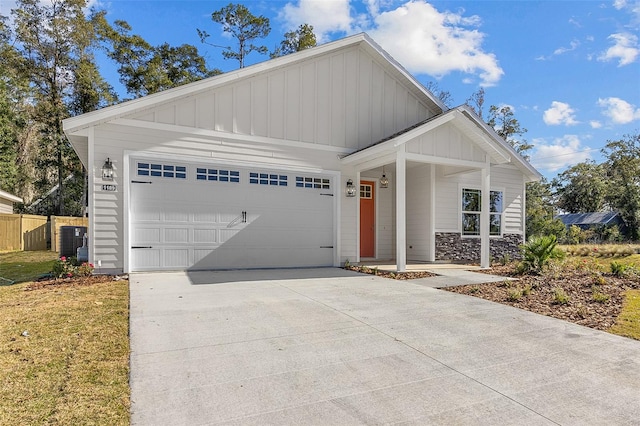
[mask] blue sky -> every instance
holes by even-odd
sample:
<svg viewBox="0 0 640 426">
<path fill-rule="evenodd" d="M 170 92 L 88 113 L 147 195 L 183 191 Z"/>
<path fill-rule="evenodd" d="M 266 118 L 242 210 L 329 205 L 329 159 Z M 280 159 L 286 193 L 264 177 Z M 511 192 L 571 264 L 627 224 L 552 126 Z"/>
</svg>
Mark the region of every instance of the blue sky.
<svg viewBox="0 0 640 426">
<path fill-rule="evenodd" d="M 549 179 L 578 162 L 590 159 L 601 161 L 600 149 L 609 141 L 640 131 L 640 0 L 574 1 L 511 1 L 335 0 L 259 0 L 234 2 L 245 4 L 254 14 L 270 17 L 272 33 L 263 43 L 271 50 L 278 44 L 285 32 L 305 23 L 312 24 L 321 43 L 364 31 L 423 83 L 434 81 L 440 88 L 452 93 L 454 106 L 462 103 L 481 86 L 485 88 L 485 117 L 490 105 L 510 105 L 522 127 L 529 131 L 523 137 L 535 147 L 530 153 L 532 164 Z M 211 21 L 211 13 L 230 1 L 174 1 L 100 0 L 94 6 L 107 10 L 108 20 L 124 19 L 133 27 L 133 31 L 153 44 L 167 42 L 173 45 L 187 43 L 196 45 L 211 65 L 227 71 L 237 68 L 237 62 L 223 59 L 220 50 L 200 43 L 195 28 L 207 30 L 213 44 L 230 45 L 234 41 L 225 37 L 220 26 Z M 113 68 L 103 64 L 102 68 L 112 85 L 119 87 Z M 266 56 L 252 55 L 246 61 L 247 65 L 267 60 Z M 0 12 L 6 14 L 13 2 L 1 0 Z"/>
</svg>

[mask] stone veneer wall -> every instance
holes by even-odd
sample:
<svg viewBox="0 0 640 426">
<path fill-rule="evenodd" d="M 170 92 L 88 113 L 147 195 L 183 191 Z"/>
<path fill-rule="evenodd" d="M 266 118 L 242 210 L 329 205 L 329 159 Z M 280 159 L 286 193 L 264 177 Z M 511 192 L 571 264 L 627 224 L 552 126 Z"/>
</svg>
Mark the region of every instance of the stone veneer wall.
<svg viewBox="0 0 640 426">
<path fill-rule="evenodd" d="M 460 233 L 442 233 L 438 232 L 436 235 L 436 260 L 457 261 L 480 261 L 480 249 L 481 243 L 480 238 L 461 238 Z M 512 259 L 521 259 L 520 246 L 523 242 L 523 236 L 518 234 L 504 234 L 502 238 L 490 238 L 490 254 L 493 260 L 503 259 L 506 254 Z"/>
</svg>

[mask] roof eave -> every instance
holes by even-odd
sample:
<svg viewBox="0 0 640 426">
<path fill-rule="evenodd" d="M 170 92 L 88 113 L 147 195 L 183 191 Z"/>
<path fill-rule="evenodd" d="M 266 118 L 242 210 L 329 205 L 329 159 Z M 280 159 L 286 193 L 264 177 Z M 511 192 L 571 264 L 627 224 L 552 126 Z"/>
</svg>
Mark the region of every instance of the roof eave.
<svg viewBox="0 0 640 426">
<path fill-rule="evenodd" d="M 19 197 L 4 191 L 0 190 L 0 198 L 16 203 L 24 203 L 23 199 Z"/>
</svg>

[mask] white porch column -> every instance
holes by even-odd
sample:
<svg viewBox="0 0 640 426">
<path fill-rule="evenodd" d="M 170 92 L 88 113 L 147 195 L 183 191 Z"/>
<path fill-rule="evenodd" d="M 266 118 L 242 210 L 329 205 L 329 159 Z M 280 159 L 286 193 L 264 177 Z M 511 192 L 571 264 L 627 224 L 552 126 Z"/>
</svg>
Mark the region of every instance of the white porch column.
<svg viewBox="0 0 640 426">
<path fill-rule="evenodd" d="M 481 175 L 482 173 L 481 183 L 482 187 L 481 200 L 480 232 L 481 236 L 481 258 L 480 265 L 482 268 L 486 268 L 490 267 L 490 163 L 487 159 L 486 165 L 482 170 Z"/>
<path fill-rule="evenodd" d="M 396 159 L 396 174 L 395 178 L 396 186 L 396 248 L 397 272 L 404 272 L 406 269 L 406 157 L 403 145 L 397 150 Z"/>
<path fill-rule="evenodd" d="M 361 173 L 359 169 L 356 173 L 356 178 L 354 184 L 356 187 L 356 247 L 356 263 L 360 263 L 360 202 L 360 181 Z"/>
<path fill-rule="evenodd" d="M 435 259 L 436 244 L 435 237 L 435 225 L 436 203 L 436 193 L 435 195 L 436 187 L 435 183 L 436 177 L 436 164 L 430 164 L 429 167 L 430 174 L 429 181 L 429 185 L 428 226 L 427 224 L 428 229 L 429 247 L 427 260 L 434 263 Z"/>
</svg>

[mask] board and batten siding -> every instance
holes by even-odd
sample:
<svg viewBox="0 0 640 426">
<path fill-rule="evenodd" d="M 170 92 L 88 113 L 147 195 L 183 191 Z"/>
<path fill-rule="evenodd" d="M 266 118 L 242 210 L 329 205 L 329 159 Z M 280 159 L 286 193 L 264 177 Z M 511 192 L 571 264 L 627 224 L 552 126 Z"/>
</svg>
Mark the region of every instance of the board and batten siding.
<svg viewBox="0 0 640 426">
<path fill-rule="evenodd" d="M 412 153 L 444 158 L 446 159 L 472 161 L 484 163 L 485 156 L 485 152 L 467 137 L 453 124 L 447 123 L 408 142 L 406 149 L 408 153 Z"/>
<path fill-rule="evenodd" d="M 393 259 L 395 256 L 395 192 L 392 184 L 390 183 L 388 188 L 380 188 L 378 181 L 377 196 L 377 215 L 376 219 L 377 237 L 377 258 L 382 259 Z M 393 182 L 393 174 L 387 173 L 388 178 Z"/>
<path fill-rule="evenodd" d="M 421 165 L 407 170 L 407 182 L 406 187 L 407 191 L 406 210 L 407 214 L 406 227 L 407 255 L 407 260 L 422 261 L 429 261 L 428 257 L 430 249 L 430 242 L 433 237 L 429 235 L 430 188 L 431 186 L 431 167 L 436 167 L 433 165 Z"/>
<path fill-rule="evenodd" d="M 168 105 L 160 106 L 125 117 L 145 121 L 240 134 L 266 137 L 353 149 L 361 149 L 436 114 L 432 111 L 412 92 L 391 75 L 385 68 L 362 49 L 357 47 L 350 47 L 326 56 L 316 58 L 285 68 L 276 69 L 223 86 L 211 89 Z"/>
<path fill-rule="evenodd" d="M 480 189 L 481 171 L 476 171 L 465 174 L 448 178 L 438 174 L 436 184 L 436 197 L 437 201 L 436 216 L 436 232 L 460 232 L 461 204 L 461 188 L 467 188 Z M 503 190 L 503 234 L 523 234 L 522 220 L 524 184 L 522 174 L 513 166 L 497 166 L 493 165 L 491 169 L 490 181 L 492 190 Z"/>
</svg>

